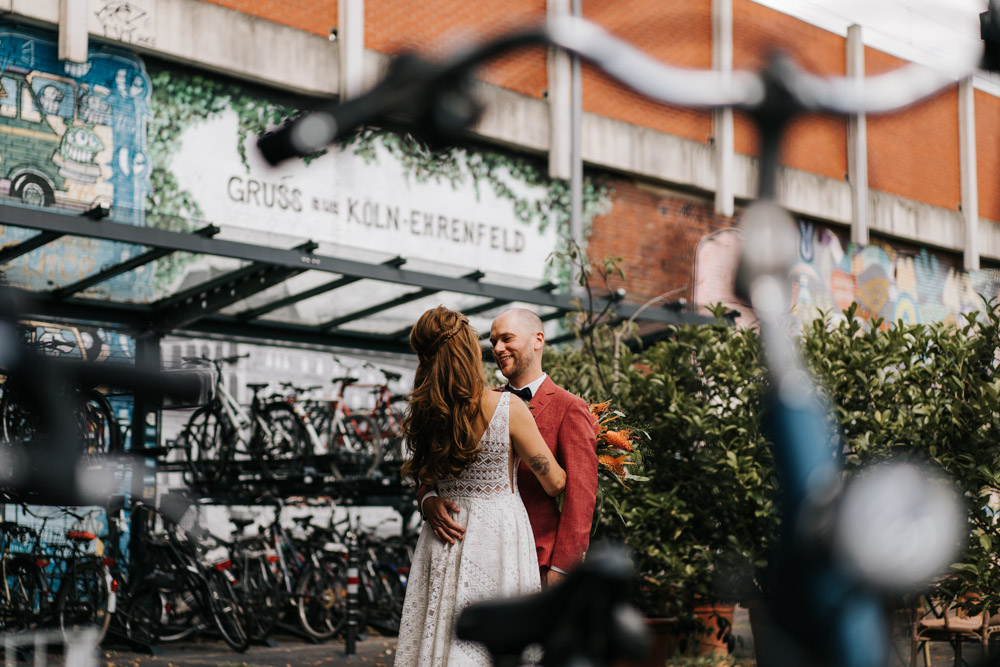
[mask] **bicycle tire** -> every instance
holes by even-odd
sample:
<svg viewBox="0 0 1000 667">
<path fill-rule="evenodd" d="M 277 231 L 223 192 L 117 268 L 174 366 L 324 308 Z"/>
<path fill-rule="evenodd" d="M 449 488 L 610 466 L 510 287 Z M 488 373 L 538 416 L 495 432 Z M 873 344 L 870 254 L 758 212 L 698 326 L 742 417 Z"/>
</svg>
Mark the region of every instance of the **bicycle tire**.
<svg viewBox="0 0 1000 667">
<path fill-rule="evenodd" d="M 221 571 L 213 570 L 207 573 L 206 584 L 211 616 L 216 627 L 224 640 L 234 651 L 243 652 L 249 647 L 250 637 L 243 622 L 243 618 L 247 612 L 240 604 L 240 596 L 228 578 Z"/>
<path fill-rule="evenodd" d="M 335 636 L 340 632 L 347 620 L 346 607 L 347 583 L 345 574 L 339 565 L 330 559 L 321 562 L 319 567 L 311 565 L 305 569 L 296 582 L 295 599 L 301 625 L 307 634 L 318 640 L 326 640 Z"/>
<path fill-rule="evenodd" d="M 2 420 L 4 442 L 29 442 L 36 438 L 39 431 L 38 418 L 25 407 L 18 398 L 18 391 L 11 387 L 5 387 L 0 404 L 0 420 Z"/>
<path fill-rule="evenodd" d="M 208 485 L 220 479 L 223 465 L 219 458 L 223 436 L 221 415 L 216 405 L 206 405 L 195 411 L 189 419 L 182 432 L 185 467 L 184 480 L 190 485 Z"/>
<path fill-rule="evenodd" d="M 372 582 L 374 593 L 373 608 L 369 614 L 368 623 L 385 634 L 398 635 L 406 590 L 398 573 L 388 566 L 376 566 L 376 581 Z"/>
<path fill-rule="evenodd" d="M 243 607 L 246 611 L 246 629 L 252 641 L 261 641 L 272 633 L 277 624 L 280 611 L 280 600 L 273 581 L 267 572 L 266 561 L 253 556 L 240 571 L 239 588 Z"/>
<path fill-rule="evenodd" d="M 59 622 L 59 626 L 64 635 L 79 626 L 90 626 L 99 629 L 98 644 L 102 640 L 109 626 L 112 613 L 110 602 L 112 593 L 107 568 L 96 562 L 85 562 L 79 564 L 64 575 L 56 598 L 55 611 Z"/>
<path fill-rule="evenodd" d="M 32 562 L 16 559 L 10 561 L 7 567 L 5 585 L 3 589 L 3 598 L 0 602 L 0 609 L 4 612 L 0 616 L 0 629 L 7 631 L 22 631 L 32 629 L 44 616 L 46 612 L 44 605 L 45 595 L 40 585 L 39 568 Z"/>
<path fill-rule="evenodd" d="M 167 612 L 163 614 L 163 618 L 159 632 L 159 641 L 165 643 L 181 641 L 195 635 L 204 625 L 201 617 L 200 606 L 193 592 L 185 589 L 165 594 Z"/>
<path fill-rule="evenodd" d="M 336 465 L 341 472 L 349 476 L 364 477 L 371 477 L 381 464 L 382 450 L 380 431 L 374 421 L 366 415 L 347 415 L 331 434 L 331 451 L 335 452 Z"/>
<path fill-rule="evenodd" d="M 122 448 L 122 434 L 119 424 L 107 399 L 101 392 L 93 389 L 80 391 L 81 405 L 79 409 L 82 416 L 82 424 L 84 452 L 88 455 L 115 453 L 120 452 Z"/>
<path fill-rule="evenodd" d="M 166 608 L 166 602 L 163 593 L 157 588 L 150 586 L 144 586 L 130 596 L 123 615 L 123 624 L 126 636 L 133 641 L 151 646 L 160 643 L 164 622 L 164 612 Z"/>
<path fill-rule="evenodd" d="M 269 438 L 260 433 L 254 435 L 255 448 L 258 454 L 257 459 L 263 475 L 270 478 L 283 474 L 287 475 L 296 473 L 302 470 L 308 438 L 304 422 L 287 403 L 279 400 L 264 405 L 260 412 L 260 416 L 271 432 Z"/>
</svg>

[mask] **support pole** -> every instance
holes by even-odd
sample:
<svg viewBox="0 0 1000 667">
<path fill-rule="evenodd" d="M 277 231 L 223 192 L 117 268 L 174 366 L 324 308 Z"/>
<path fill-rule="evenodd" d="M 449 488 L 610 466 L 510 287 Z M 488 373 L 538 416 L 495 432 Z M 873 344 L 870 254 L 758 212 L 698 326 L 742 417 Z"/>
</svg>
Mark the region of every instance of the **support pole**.
<svg viewBox="0 0 1000 667">
<path fill-rule="evenodd" d="M 716 184 L 714 208 L 716 214 L 731 217 L 735 214 L 734 180 L 734 113 L 732 107 L 725 107 L 715 111 L 713 115 L 713 132 L 716 163 Z M 726 75 L 732 74 L 733 60 L 733 15 L 732 0 L 712 0 L 712 29 L 713 33 L 712 46 L 713 69 Z"/>
<path fill-rule="evenodd" d="M 572 241 L 577 245 L 583 247 L 584 241 L 582 214 L 583 170 L 582 147 L 582 85 L 581 62 L 579 56 L 573 55 L 571 59 L 572 68 L 571 87 L 571 124 L 572 128 L 571 149 L 571 170 L 570 189 L 571 199 L 570 232 Z M 572 13 L 574 17 L 582 17 L 581 0 L 572 0 Z"/>
<path fill-rule="evenodd" d="M 867 245 L 869 241 L 868 189 L 866 115 L 862 113 L 848 117 L 848 178 L 851 189 L 852 203 L 851 242 L 860 245 Z M 862 38 L 862 29 L 860 25 L 853 25 L 848 28 L 846 45 L 847 51 L 846 57 L 847 77 L 859 81 L 865 77 L 864 45 Z"/>
<path fill-rule="evenodd" d="M 338 0 L 338 23 L 337 32 L 339 63 L 339 93 L 341 101 L 357 97 L 362 91 L 364 84 L 364 0 Z"/>
<path fill-rule="evenodd" d="M 358 542 L 353 528 L 347 534 L 348 561 L 347 578 L 347 628 L 345 634 L 345 655 L 350 656 L 356 655 L 356 640 L 359 629 L 358 624 L 359 565 L 358 550 Z"/>
<path fill-rule="evenodd" d="M 564 180 L 571 179 L 572 109 L 572 68 L 570 55 L 561 49 L 550 47 L 548 51 L 547 68 L 547 98 L 549 109 L 550 142 L 548 167 L 550 178 Z M 547 0 L 547 14 L 550 19 L 567 15 L 570 11 L 569 0 Z"/>
<path fill-rule="evenodd" d="M 979 244 L 979 219 L 975 107 L 975 92 L 971 77 L 959 81 L 958 104 L 960 147 L 961 199 L 965 235 L 964 244 L 964 268 L 967 271 L 980 269 Z"/>
</svg>

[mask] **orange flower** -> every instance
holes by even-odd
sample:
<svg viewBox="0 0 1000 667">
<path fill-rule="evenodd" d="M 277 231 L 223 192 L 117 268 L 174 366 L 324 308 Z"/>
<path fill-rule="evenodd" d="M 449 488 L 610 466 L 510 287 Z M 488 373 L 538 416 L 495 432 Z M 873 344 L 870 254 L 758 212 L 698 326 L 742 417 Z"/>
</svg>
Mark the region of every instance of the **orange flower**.
<svg viewBox="0 0 1000 667">
<path fill-rule="evenodd" d="M 600 455 L 598 458 L 599 463 L 611 471 L 622 480 L 624 480 L 626 475 L 624 465 L 632 462 L 626 461 L 628 454 L 625 454 L 618 457 L 614 457 L 609 455 Z"/>
<path fill-rule="evenodd" d="M 590 412 L 594 417 L 598 416 L 605 411 L 610 407 L 610 400 L 602 403 L 594 403 L 589 405 Z"/>
<path fill-rule="evenodd" d="M 604 434 L 604 443 L 610 446 L 625 451 L 632 451 L 631 438 L 631 428 L 618 431 L 609 431 Z"/>
</svg>

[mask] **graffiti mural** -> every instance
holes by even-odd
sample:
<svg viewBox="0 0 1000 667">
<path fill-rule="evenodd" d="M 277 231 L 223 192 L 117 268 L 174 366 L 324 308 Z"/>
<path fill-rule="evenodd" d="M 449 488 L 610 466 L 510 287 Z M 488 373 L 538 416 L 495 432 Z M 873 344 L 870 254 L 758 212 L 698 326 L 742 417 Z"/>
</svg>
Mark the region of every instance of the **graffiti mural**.
<svg viewBox="0 0 1000 667">
<path fill-rule="evenodd" d="M 869 321 L 881 319 L 883 329 L 898 321 L 906 323 L 957 322 L 963 314 L 982 309 L 982 298 L 1000 298 L 1000 272 L 990 268 L 966 273 L 927 249 L 907 253 L 886 243 L 864 246 L 844 242 L 833 230 L 808 221 L 798 221 L 799 257 L 791 272 L 793 283 L 793 307 L 800 319 L 810 319 L 826 314 L 835 318 L 854 301 L 858 303 L 858 316 Z M 731 276 L 738 256 L 739 230 L 734 228 L 715 233 L 704 239 L 696 256 L 695 302 L 703 306 L 717 301 L 741 310 L 741 305 L 732 294 L 730 281 L 712 280 L 711 276 L 725 275 Z"/>
<path fill-rule="evenodd" d="M 0 25 L 0 197 L 27 205 L 82 212 L 98 206 L 109 206 L 115 222 L 144 225 L 144 201 L 150 189 L 147 165 L 146 127 L 150 114 L 150 85 L 142 60 L 130 53 L 109 47 L 92 49 L 89 61 L 81 64 L 57 60 L 57 42 L 53 35 L 21 27 Z M 63 238 L 2 268 L 8 281 L 32 289 L 45 289 L 78 279 L 106 265 L 127 259 L 137 250 L 126 245 Z M 100 290 L 141 299 L 146 282 L 141 271 L 106 282 Z M 0 232 L 0 245 L 16 243 L 35 234 L 31 231 L 4 227 Z"/>
</svg>

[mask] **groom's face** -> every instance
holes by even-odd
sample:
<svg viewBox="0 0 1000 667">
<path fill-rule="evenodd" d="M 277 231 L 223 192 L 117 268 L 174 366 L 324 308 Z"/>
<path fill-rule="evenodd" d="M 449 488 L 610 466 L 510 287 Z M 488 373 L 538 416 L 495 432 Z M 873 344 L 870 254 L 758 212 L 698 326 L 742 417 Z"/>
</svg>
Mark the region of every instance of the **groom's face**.
<svg viewBox="0 0 1000 667">
<path fill-rule="evenodd" d="M 535 359 L 535 338 L 527 327 L 516 317 L 500 316 L 493 322 L 490 339 L 493 346 L 493 352 L 494 358 L 502 374 L 509 380 L 516 380 L 524 373 L 530 370 Z"/>
</svg>

